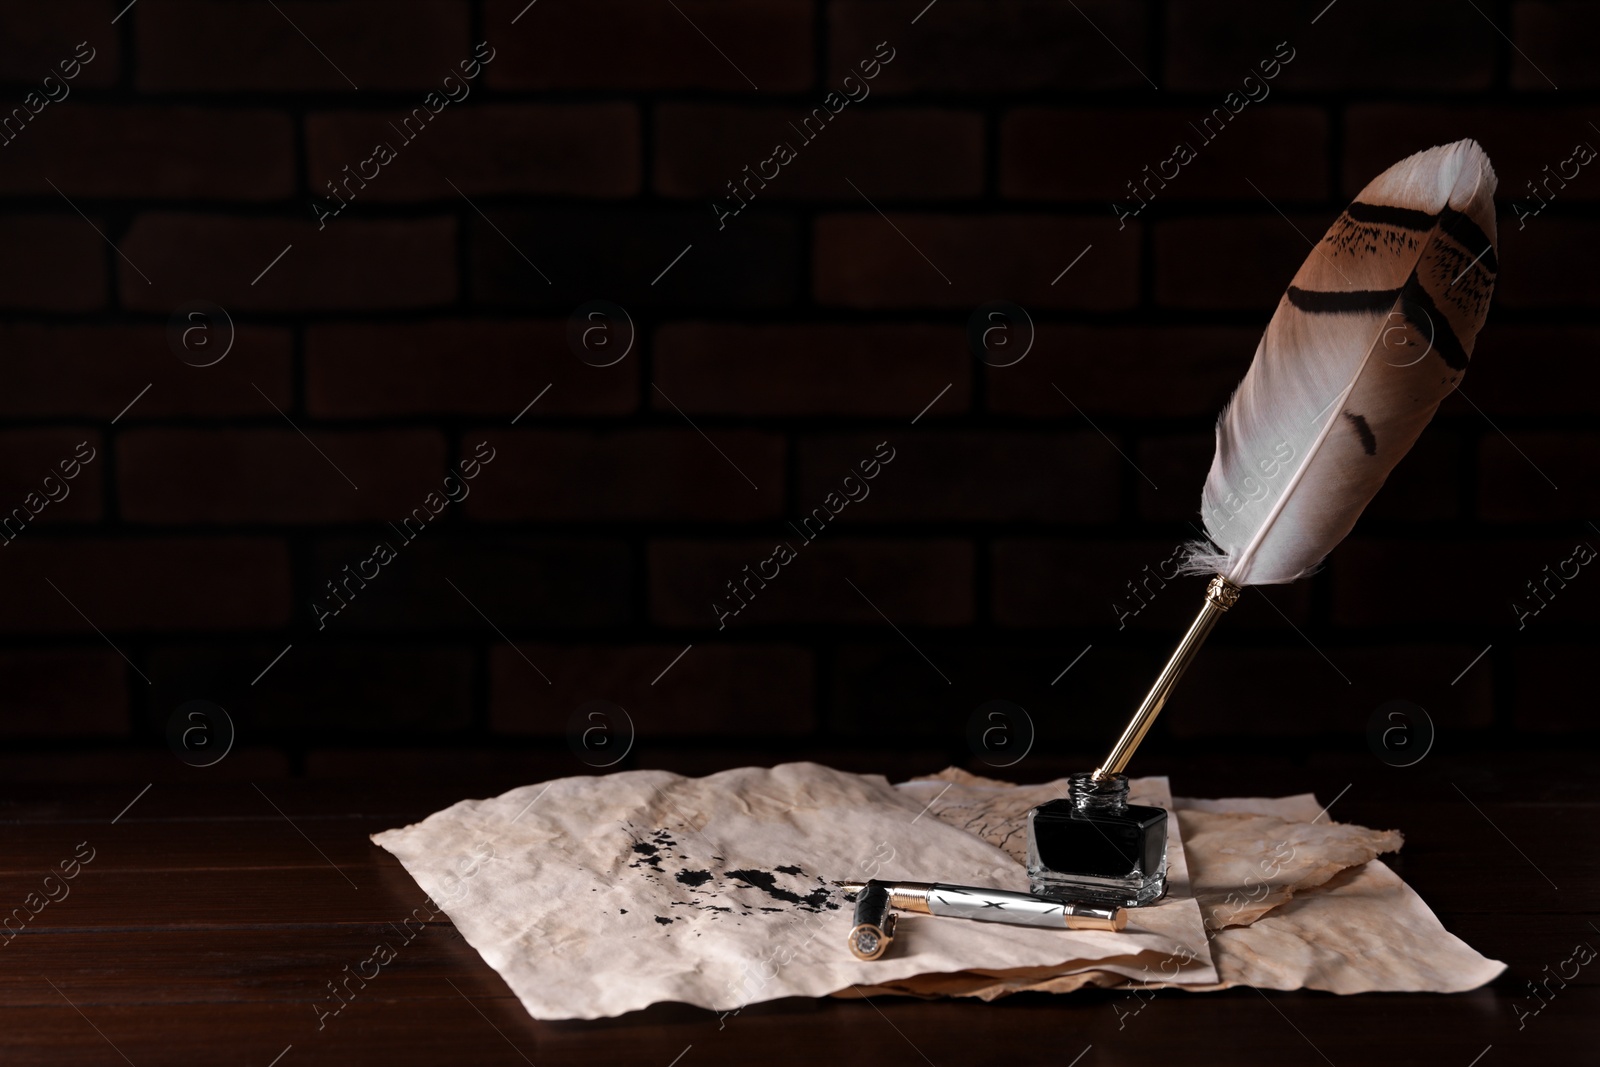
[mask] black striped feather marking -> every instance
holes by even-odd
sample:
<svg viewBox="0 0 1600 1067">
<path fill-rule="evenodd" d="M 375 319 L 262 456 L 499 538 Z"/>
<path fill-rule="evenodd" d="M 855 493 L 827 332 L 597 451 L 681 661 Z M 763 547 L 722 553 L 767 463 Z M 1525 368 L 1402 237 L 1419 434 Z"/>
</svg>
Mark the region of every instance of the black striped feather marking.
<svg viewBox="0 0 1600 1067">
<path fill-rule="evenodd" d="M 1397 309 L 1419 334 L 1430 339 L 1433 348 L 1451 369 L 1461 370 L 1467 367 L 1469 357 L 1445 315 L 1440 311 L 1413 271 L 1406 284 L 1395 290 L 1319 291 L 1301 289 L 1291 285 L 1286 292 L 1286 297 L 1294 308 L 1312 314 L 1375 313 Z"/>
<path fill-rule="evenodd" d="M 1376 438 L 1365 417 L 1347 410 L 1343 412 L 1344 417 L 1349 420 L 1358 436 L 1365 454 L 1371 456 L 1376 455 L 1377 449 Z"/>
<path fill-rule="evenodd" d="M 1290 285 L 1285 293 L 1292 305 L 1300 310 L 1312 313 L 1373 313 L 1390 309 L 1402 293 L 1401 289 L 1381 290 L 1326 291 L 1307 290 Z"/>
<path fill-rule="evenodd" d="M 1451 369 L 1459 371 L 1468 367 L 1469 357 L 1446 316 L 1438 308 L 1414 272 L 1401 292 L 1402 300 L 1400 309 L 1412 326 L 1431 341 L 1432 348 Z M 1419 313 L 1426 318 L 1426 322 L 1416 321 Z"/>
<path fill-rule="evenodd" d="M 1439 217 L 1420 210 L 1383 205 L 1370 204 L 1355 200 L 1346 209 L 1344 213 L 1356 222 L 1377 224 L 1412 230 L 1422 231 L 1431 230 Z"/>
<path fill-rule="evenodd" d="M 1492 275 L 1498 275 L 1497 256 L 1490 240 L 1477 223 L 1468 216 L 1447 206 L 1440 215 L 1440 229 L 1475 257 L 1477 263 Z"/>
<path fill-rule="evenodd" d="M 1498 261 L 1491 243 L 1481 227 L 1467 215 L 1446 205 L 1437 215 L 1414 209 L 1354 201 L 1344 210 L 1324 238 L 1336 251 L 1352 255 L 1377 252 L 1381 248 L 1400 255 L 1421 249 L 1426 232 L 1436 227 L 1468 253 L 1464 262 L 1475 263 L 1492 276 L 1498 275 Z"/>
</svg>

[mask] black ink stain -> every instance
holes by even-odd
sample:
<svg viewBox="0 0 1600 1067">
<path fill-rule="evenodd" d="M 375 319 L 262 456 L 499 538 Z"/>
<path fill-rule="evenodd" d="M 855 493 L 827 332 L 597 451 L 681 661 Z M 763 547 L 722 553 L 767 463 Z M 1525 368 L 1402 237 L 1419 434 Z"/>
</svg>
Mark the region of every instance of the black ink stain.
<svg viewBox="0 0 1600 1067">
<path fill-rule="evenodd" d="M 803 867 L 785 865 L 774 867 L 775 871 L 791 875 L 798 875 L 803 873 Z"/>
<path fill-rule="evenodd" d="M 814 912 L 821 911 L 824 907 L 837 911 L 838 905 L 829 901 L 830 891 L 825 885 L 816 889 L 804 896 L 778 886 L 774 873 L 752 869 L 728 871 L 729 876 L 746 882 L 752 887 L 759 889 L 774 899 L 795 905 Z"/>
<path fill-rule="evenodd" d="M 660 864 L 660 850 L 656 845 L 646 841 L 639 841 L 632 844 L 632 851 L 642 857 L 629 866 L 635 868 L 647 866 L 658 873 L 664 873 L 664 869 Z"/>
<path fill-rule="evenodd" d="M 695 887 L 703 885 L 711 879 L 711 873 L 707 870 L 695 870 L 683 869 L 677 873 L 676 878 L 678 882 L 688 886 Z"/>
<path fill-rule="evenodd" d="M 656 916 L 655 920 L 658 924 L 665 925 L 671 924 L 675 919 L 671 917 Z"/>
<path fill-rule="evenodd" d="M 688 907 L 696 910 L 707 911 L 715 913 L 731 913 L 733 909 L 729 907 L 705 903 L 699 900 L 692 901 L 669 901 L 669 906 L 680 907 Z M 711 918 L 717 918 L 714 913 Z"/>
</svg>

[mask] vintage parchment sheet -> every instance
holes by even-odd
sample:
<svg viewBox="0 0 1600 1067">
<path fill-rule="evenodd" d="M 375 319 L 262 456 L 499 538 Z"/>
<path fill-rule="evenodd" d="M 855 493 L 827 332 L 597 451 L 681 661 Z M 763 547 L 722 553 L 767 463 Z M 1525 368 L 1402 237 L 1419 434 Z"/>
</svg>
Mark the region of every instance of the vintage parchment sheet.
<svg viewBox="0 0 1600 1067">
<path fill-rule="evenodd" d="M 785 996 L 821 996 L 867 983 L 938 972 L 1040 968 L 1054 974 L 1088 967 L 1129 977 L 1162 960 L 1186 956 L 1185 979 L 1216 983 L 1198 907 L 1187 895 L 1147 910 L 1124 932 L 1051 930 L 925 917 L 903 923 L 890 955 L 869 964 L 853 959 L 845 945 L 853 908 L 829 881 L 865 877 L 947 881 L 1027 890 L 1023 868 L 1005 851 L 928 813 L 925 800 L 878 777 L 848 774 L 811 763 L 732 770 L 697 780 L 655 770 L 570 778 L 520 788 L 493 799 L 462 801 L 411 826 L 374 835 L 373 841 L 392 852 L 537 1019 L 591 1018 L 615 1015 L 662 1001 L 680 1001 L 720 1011 Z M 1142 783 L 1146 794 L 1171 808 L 1164 781 Z"/>
<path fill-rule="evenodd" d="M 1054 975 L 1026 969 L 1000 974 L 964 973 L 920 976 L 853 991 L 992 998 L 1023 990 L 1067 992 L 1087 985 L 1173 987 L 1199 991 L 1242 985 L 1280 989 L 1310 988 L 1342 993 L 1377 991 L 1457 992 L 1475 988 L 1500 975 L 1506 965 L 1483 957 L 1445 929 L 1424 901 L 1375 856 L 1401 847 L 1400 833 L 1332 822 L 1314 796 L 1304 794 L 1285 798 L 1175 799 L 1174 809 L 1185 838 L 1192 890 L 1203 916 L 1219 981 L 1212 985 L 1185 977 L 1169 960 L 1150 965 L 1131 983 L 1121 974 L 1078 968 Z M 931 811 L 952 824 L 969 828 L 1019 857 L 1024 855 L 1017 820 L 1047 792 L 1066 783 L 1017 787 L 953 770 L 899 786 L 916 795 L 944 791 Z"/>
<path fill-rule="evenodd" d="M 1169 895 L 1158 906 L 1135 910 L 1125 932 L 1061 931 L 905 915 L 890 953 L 876 962 L 857 962 L 844 947 L 853 907 L 829 882 L 849 878 L 940 880 L 1024 890 L 1025 812 L 1066 792 L 1066 781 L 1019 787 L 954 771 L 893 787 L 884 779 L 799 763 L 729 771 L 696 780 L 657 770 L 560 779 L 486 799 L 462 801 L 411 826 L 376 834 L 537 1019 L 606 1018 L 662 1001 L 681 1001 L 721 1012 L 780 997 L 877 993 L 995 997 L 1026 989 L 1062 992 L 1088 985 L 1140 984 L 1206 990 L 1238 984 L 1339 991 L 1472 989 L 1504 970 L 1447 933 L 1421 900 L 1375 856 L 1400 846 L 1399 834 L 1330 822 L 1312 797 L 1173 802 L 1163 778 L 1135 780 L 1134 799 L 1169 809 Z"/>
</svg>

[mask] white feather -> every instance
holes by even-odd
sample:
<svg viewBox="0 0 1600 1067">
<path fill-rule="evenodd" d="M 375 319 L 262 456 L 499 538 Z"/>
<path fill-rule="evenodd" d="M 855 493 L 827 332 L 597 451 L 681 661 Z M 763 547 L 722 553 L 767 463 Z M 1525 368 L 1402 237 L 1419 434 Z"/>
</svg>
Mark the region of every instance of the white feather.
<svg viewBox="0 0 1600 1067">
<path fill-rule="evenodd" d="M 1458 381 L 1485 317 L 1497 269 L 1493 196 L 1497 182 L 1487 157 L 1475 142 L 1466 140 L 1418 153 L 1390 168 L 1367 186 L 1330 229 L 1300 269 L 1265 331 L 1250 367 L 1216 425 L 1217 449 L 1202 495 L 1202 516 L 1210 541 L 1190 544 L 1186 570 L 1221 574 L 1238 586 L 1290 582 L 1312 571 L 1342 539 Z"/>
</svg>

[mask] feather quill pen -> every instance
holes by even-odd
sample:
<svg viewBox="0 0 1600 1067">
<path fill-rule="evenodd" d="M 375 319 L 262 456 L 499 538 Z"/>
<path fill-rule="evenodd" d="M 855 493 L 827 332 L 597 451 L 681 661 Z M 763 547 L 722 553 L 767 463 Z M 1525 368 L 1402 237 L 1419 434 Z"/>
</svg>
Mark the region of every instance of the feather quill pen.
<svg viewBox="0 0 1600 1067">
<path fill-rule="evenodd" d="M 1497 181 L 1486 155 L 1474 141 L 1465 140 L 1415 153 L 1371 181 L 1341 214 L 1296 274 L 1266 329 L 1250 367 L 1218 421 L 1216 454 L 1202 493 L 1202 516 L 1208 540 L 1186 546 L 1185 572 L 1215 574 L 1202 610 L 1096 777 L 1120 772 L 1213 625 L 1245 586 L 1289 583 L 1312 572 L 1344 537 L 1463 374 L 1487 311 L 1498 269 L 1493 198 Z"/>
</svg>

